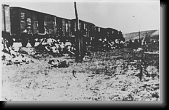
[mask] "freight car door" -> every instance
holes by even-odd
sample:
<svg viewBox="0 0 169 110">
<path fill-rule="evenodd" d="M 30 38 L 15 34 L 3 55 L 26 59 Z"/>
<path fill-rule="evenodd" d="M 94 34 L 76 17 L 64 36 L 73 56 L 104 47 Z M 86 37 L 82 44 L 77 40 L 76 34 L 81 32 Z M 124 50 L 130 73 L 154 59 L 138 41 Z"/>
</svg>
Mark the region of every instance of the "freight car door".
<svg viewBox="0 0 169 110">
<path fill-rule="evenodd" d="M 33 34 L 38 34 L 39 33 L 38 26 L 38 22 L 37 13 L 32 13 L 32 26 L 33 30 L 32 28 Z"/>
<path fill-rule="evenodd" d="M 66 19 L 62 19 L 62 37 L 65 37 L 66 33 Z"/>
<path fill-rule="evenodd" d="M 39 33 L 44 33 L 45 32 L 44 27 L 44 14 L 39 13 L 38 16 L 38 23 Z"/>
<path fill-rule="evenodd" d="M 51 36 L 53 34 L 54 26 L 54 17 L 50 15 L 44 15 L 44 27 L 46 28 L 47 34 L 48 32 Z"/>
<path fill-rule="evenodd" d="M 54 36 L 58 36 L 58 32 L 57 34 L 58 31 L 57 24 L 57 19 L 58 18 L 54 17 Z"/>
<path fill-rule="evenodd" d="M 20 19 L 19 8 L 15 7 L 11 7 L 10 10 L 10 14 L 11 28 L 11 34 L 17 36 L 15 37 L 19 37 L 20 33 Z"/>
<path fill-rule="evenodd" d="M 23 33 L 27 33 L 27 31 L 26 24 L 27 26 L 26 19 L 26 14 L 24 10 L 20 9 L 20 32 Z"/>
<path fill-rule="evenodd" d="M 28 34 L 32 34 L 32 15 L 31 11 L 26 11 L 26 18 L 27 28 L 26 26 L 28 33 Z"/>
</svg>

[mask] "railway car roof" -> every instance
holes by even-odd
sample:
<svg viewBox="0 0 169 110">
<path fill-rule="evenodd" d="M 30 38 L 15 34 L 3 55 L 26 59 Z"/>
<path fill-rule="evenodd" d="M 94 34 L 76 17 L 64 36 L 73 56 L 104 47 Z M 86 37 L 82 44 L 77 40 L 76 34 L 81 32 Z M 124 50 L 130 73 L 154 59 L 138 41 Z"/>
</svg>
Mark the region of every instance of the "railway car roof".
<svg viewBox="0 0 169 110">
<path fill-rule="evenodd" d="M 30 11 L 37 13 L 42 13 L 43 14 L 52 16 L 58 18 L 68 20 L 77 20 L 75 19 L 68 19 L 56 16 L 57 15 L 54 15 L 46 13 L 33 10 L 25 8 L 19 7 L 9 7 L 12 8 L 16 8 Z M 86 21 L 80 20 L 80 21 L 93 25 L 97 28 L 105 29 L 117 31 L 116 29 L 110 28 L 105 28 L 97 26 L 94 24 Z"/>
<path fill-rule="evenodd" d="M 26 10 L 31 11 L 37 13 L 39 13 L 52 16 L 55 17 L 63 19 L 69 20 L 71 19 L 61 18 L 63 17 L 58 17 L 58 16 L 46 13 L 33 10 L 25 8 L 19 7 L 9 7 L 12 8 L 16 8 Z"/>
<path fill-rule="evenodd" d="M 118 30 L 111 28 L 106 28 L 107 30 L 118 31 Z"/>
<path fill-rule="evenodd" d="M 84 22 L 88 24 L 94 25 L 96 24 L 94 24 L 90 22 L 89 22 L 79 19 L 79 21 Z M 77 20 L 75 19 L 70 19 L 73 20 Z"/>
</svg>

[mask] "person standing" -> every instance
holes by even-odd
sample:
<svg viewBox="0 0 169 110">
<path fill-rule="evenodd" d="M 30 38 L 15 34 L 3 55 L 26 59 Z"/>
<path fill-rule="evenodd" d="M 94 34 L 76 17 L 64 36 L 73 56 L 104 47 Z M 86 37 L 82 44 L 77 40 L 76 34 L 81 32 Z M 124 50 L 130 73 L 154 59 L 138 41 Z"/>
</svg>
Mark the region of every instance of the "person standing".
<svg viewBox="0 0 169 110">
<path fill-rule="evenodd" d="M 144 43 L 143 43 L 145 48 L 147 49 L 145 50 L 148 50 L 150 41 L 150 35 L 149 37 L 148 33 L 147 31 L 144 39 Z"/>
</svg>

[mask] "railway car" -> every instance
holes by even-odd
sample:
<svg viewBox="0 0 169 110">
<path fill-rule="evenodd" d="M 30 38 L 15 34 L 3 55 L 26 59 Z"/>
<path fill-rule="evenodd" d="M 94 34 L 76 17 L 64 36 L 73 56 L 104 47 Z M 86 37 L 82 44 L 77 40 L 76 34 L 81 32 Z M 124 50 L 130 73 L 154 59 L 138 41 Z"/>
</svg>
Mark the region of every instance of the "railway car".
<svg viewBox="0 0 169 110">
<path fill-rule="evenodd" d="M 85 46 L 89 47 L 94 45 L 92 45 L 93 43 L 93 41 L 95 37 L 94 33 L 95 35 L 95 25 L 92 23 L 80 20 L 79 22 L 81 23 L 79 23 L 80 25 L 81 36 L 83 36 Z"/>
<path fill-rule="evenodd" d="M 121 31 L 118 31 L 118 35 L 119 45 L 121 41 L 124 42 L 125 42 L 125 37 L 124 39 L 123 35 Z"/>
<path fill-rule="evenodd" d="M 94 49 L 94 45 L 95 33 L 95 25 L 92 23 L 84 21 L 81 21 L 83 25 L 80 27 L 82 27 L 81 31 L 83 32 L 80 32 L 84 35 L 82 35 L 83 37 L 85 47 L 85 51 L 90 51 Z"/>
<path fill-rule="evenodd" d="M 107 32 L 107 37 L 110 42 L 114 42 L 116 40 L 114 39 L 118 39 L 117 38 L 118 31 L 114 29 L 110 28 L 106 28 Z"/>
<path fill-rule="evenodd" d="M 48 37 L 56 37 L 62 33 L 61 30 L 59 30 L 62 25 L 62 23 L 60 26 L 60 21 L 58 20 L 62 20 L 62 18 L 54 17 L 56 16 L 52 15 L 35 11 L 19 7 L 10 7 L 7 5 L 2 5 L 3 13 L 2 33 L 2 37 L 8 41 L 9 41 L 10 45 L 12 45 L 14 40 L 14 42 L 21 42 L 23 47 L 25 47 L 29 41 L 32 46 L 36 45 L 35 44 L 35 39 L 38 39 Z M 57 28 L 57 30 L 53 30 Z"/>
<path fill-rule="evenodd" d="M 107 50 L 108 46 L 108 39 L 107 32 L 106 28 L 98 27 L 96 25 L 95 30 L 95 41 L 94 42 L 96 51 L 98 50 L 101 51 L 99 50 L 103 51 L 101 50 Z"/>
<path fill-rule="evenodd" d="M 90 50 L 93 45 L 93 43 L 95 36 L 95 25 L 92 23 L 81 20 L 79 20 L 79 30 L 80 34 L 78 35 L 82 36 L 84 48 L 86 49 L 87 47 L 87 51 L 89 48 Z M 76 29 L 76 19 L 72 19 L 71 22 L 72 22 L 71 25 L 72 35 L 75 39 L 75 34 L 77 30 Z"/>
<path fill-rule="evenodd" d="M 70 42 L 75 45 L 75 38 L 77 30 L 76 29 L 76 19 L 68 19 L 55 16 L 50 14 L 39 12 L 24 8 L 18 7 L 9 7 L 9 5 L 2 5 L 2 9 L 3 13 L 2 20 L 3 21 L 2 26 L 2 36 L 5 41 L 6 41 L 8 46 L 12 46 L 14 41 L 15 42 L 21 42 L 23 47 L 25 47 L 29 41 L 32 47 L 35 45 L 35 42 L 42 38 L 49 38 L 51 37 L 55 39 L 59 39 L 63 42 Z M 108 50 L 109 46 L 108 44 L 111 42 L 115 42 L 117 40 L 115 39 L 124 40 L 122 33 L 123 32 L 118 32 L 116 29 L 99 27 L 92 23 L 81 20 L 79 20 L 79 35 L 82 36 L 83 46 L 85 49 L 89 47 L 92 50 Z"/>
</svg>

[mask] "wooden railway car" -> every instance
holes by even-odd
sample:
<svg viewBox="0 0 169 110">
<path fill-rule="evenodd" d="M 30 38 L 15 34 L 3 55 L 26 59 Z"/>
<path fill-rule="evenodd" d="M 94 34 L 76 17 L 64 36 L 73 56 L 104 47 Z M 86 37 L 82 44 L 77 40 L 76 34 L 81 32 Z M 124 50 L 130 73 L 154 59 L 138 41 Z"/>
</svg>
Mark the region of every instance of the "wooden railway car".
<svg viewBox="0 0 169 110">
<path fill-rule="evenodd" d="M 78 35 L 82 36 L 83 41 L 83 45 L 85 49 L 84 51 L 87 50 L 91 49 L 93 46 L 95 35 L 95 25 L 92 23 L 81 20 L 79 20 L 79 30 L 80 34 Z M 72 19 L 71 24 L 72 24 L 71 29 L 72 27 L 72 35 L 75 36 L 76 30 L 76 19 Z"/>
<path fill-rule="evenodd" d="M 117 30 L 110 28 L 106 28 L 107 32 L 107 37 L 110 42 L 114 42 L 116 38 L 117 40 L 118 36 L 117 38 L 118 31 Z"/>
<path fill-rule="evenodd" d="M 108 41 L 107 34 L 107 30 L 105 28 L 99 27 L 95 27 L 95 41 L 94 42 L 96 51 L 97 50 L 103 50 L 105 44 L 107 47 Z"/>
<path fill-rule="evenodd" d="M 115 46 L 116 44 L 119 49 L 119 46 L 122 47 L 120 42 L 123 41 L 124 43 L 125 39 L 123 36 L 122 32 L 120 31 L 115 30 L 117 29 L 107 28 L 107 34 L 109 43 L 113 43 Z"/>
<path fill-rule="evenodd" d="M 84 42 L 84 49 L 85 47 L 84 51 L 92 50 L 94 45 L 93 46 L 95 35 L 95 25 L 92 23 L 80 20 L 81 27 L 80 25 L 81 29 L 80 28 Z"/>
<path fill-rule="evenodd" d="M 55 39 L 59 39 L 64 42 L 70 41 L 73 44 L 75 44 L 76 25 L 76 19 L 67 19 L 55 16 L 50 14 L 39 12 L 24 8 L 18 7 L 10 7 L 7 5 L 2 5 L 3 14 L 2 21 L 3 21 L 2 26 L 2 37 L 6 40 L 8 45 L 12 45 L 13 41 L 22 43 L 22 46 L 26 46 L 29 41 L 32 46 L 36 45 L 35 44 L 35 39 L 37 39 L 36 41 L 39 39 L 43 38 L 47 38 L 51 37 Z M 119 39 L 124 40 L 123 36 L 122 38 L 122 33 L 117 31 L 117 30 L 110 28 L 104 28 L 96 26 L 92 23 L 81 20 L 79 20 L 79 30 L 80 34 L 78 35 L 82 36 L 84 47 L 85 48 L 90 47 L 95 50 L 103 49 L 108 48 L 109 41 L 110 42 L 115 42 L 116 39 Z"/>
<path fill-rule="evenodd" d="M 54 37 L 57 38 L 64 42 L 71 41 L 69 42 L 73 41 L 73 40 L 75 36 L 74 36 L 72 31 L 74 30 L 70 28 L 73 26 L 71 19 L 70 21 L 70 19 L 60 18 L 57 17 L 57 23 L 56 23 L 58 26 L 57 25 L 58 35 Z"/>
<path fill-rule="evenodd" d="M 52 37 L 56 38 L 60 36 L 64 36 L 61 34 L 65 34 L 63 32 L 65 28 L 64 21 L 63 23 L 61 22 L 65 20 L 62 18 L 60 18 L 53 15 L 48 14 L 35 11 L 19 7 L 10 7 L 7 5 L 2 5 L 3 11 L 2 36 L 4 38 L 8 40 L 6 41 L 11 41 L 10 44 L 11 46 L 13 42 L 13 41 L 22 43 L 22 46 L 26 46 L 28 42 L 28 40 L 33 47 L 35 43 L 35 39 L 45 38 L 48 37 Z"/>
</svg>

